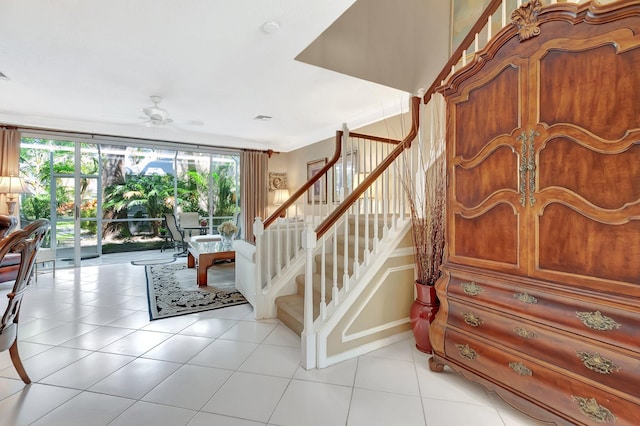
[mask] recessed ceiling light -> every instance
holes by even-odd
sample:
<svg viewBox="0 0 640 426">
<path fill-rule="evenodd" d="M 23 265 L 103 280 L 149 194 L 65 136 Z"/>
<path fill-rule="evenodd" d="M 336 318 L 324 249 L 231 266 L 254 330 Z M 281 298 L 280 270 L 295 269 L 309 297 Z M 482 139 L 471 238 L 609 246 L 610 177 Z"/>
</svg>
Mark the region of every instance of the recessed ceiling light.
<svg viewBox="0 0 640 426">
<path fill-rule="evenodd" d="M 271 116 L 263 115 L 259 115 L 253 118 L 256 120 L 268 121 L 272 119 L 272 117 Z"/>
<path fill-rule="evenodd" d="M 262 30 L 267 34 L 271 34 L 275 33 L 279 31 L 280 25 L 277 21 L 269 20 L 271 21 L 266 21 L 262 26 Z"/>
<path fill-rule="evenodd" d="M 5 74 L 0 71 L 0 79 L 6 80 L 10 80 L 9 79 Z"/>
</svg>

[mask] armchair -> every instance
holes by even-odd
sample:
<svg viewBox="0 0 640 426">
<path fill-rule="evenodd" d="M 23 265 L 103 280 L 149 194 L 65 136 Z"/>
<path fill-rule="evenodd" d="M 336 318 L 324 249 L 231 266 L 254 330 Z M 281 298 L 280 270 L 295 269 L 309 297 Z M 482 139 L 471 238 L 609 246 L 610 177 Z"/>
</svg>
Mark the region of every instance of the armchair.
<svg viewBox="0 0 640 426">
<path fill-rule="evenodd" d="M 49 228 L 49 222 L 45 219 L 38 219 L 23 229 L 14 232 L 0 242 L 0 260 L 4 259 L 7 254 L 17 254 L 20 259 L 17 275 L 11 292 L 7 294 L 9 300 L 5 312 L 0 321 L 0 351 L 9 350 L 11 360 L 23 382 L 27 384 L 31 382 L 19 357 L 17 337 L 19 316 L 22 298 L 31 280 L 36 255 Z"/>
</svg>

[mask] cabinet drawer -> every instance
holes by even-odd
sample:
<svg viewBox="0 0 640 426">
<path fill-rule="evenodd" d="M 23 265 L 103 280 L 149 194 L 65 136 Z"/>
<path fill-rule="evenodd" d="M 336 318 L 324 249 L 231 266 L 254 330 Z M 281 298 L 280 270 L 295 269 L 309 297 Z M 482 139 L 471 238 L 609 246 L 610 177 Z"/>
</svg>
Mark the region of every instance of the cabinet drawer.
<svg viewBox="0 0 640 426">
<path fill-rule="evenodd" d="M 520 282 L 501 279 L 483 280 L 452 274 L 447 287 L 447 294 L 451 299 L 466 300 L 473 304 L 478 304 L 501 311 L 510 312 L 517 316 L 555 328 L 560 328 L 575 334 L 633 351 L 638 353 L 640 338 L 640 307 L 636 310 L 607 306 L 599 300 L 591 299 L 584 295 L 578 296 L 569 292 L 555 293 Z"/>
<path fill-rule="evenodd" d="M 556 414 L 569 419 L 577 424 L 597 425 L 636 426 L 640 406 L 617 395 L 579 381 L 572 377 L 541 366 L 522 354 L 500 350 L 461 333 L 448 328 L 445 338 L 445 352 L 447 358 L 480 376 L 502 387 L 531 401 L 535 401 L 546 409 Z"/>
<path fill-rule="evenodd" d="M 640 354 L 624 354 L 605 344 L 545 327 L 507 315 L 488 310 L 478 306 L 450 300 L 449 305 L 449 324 L 469 332 L 504 345 L 535 358 L 576 373 L 594 381 L 631 395 L 640 405 Z"/>
</svg>

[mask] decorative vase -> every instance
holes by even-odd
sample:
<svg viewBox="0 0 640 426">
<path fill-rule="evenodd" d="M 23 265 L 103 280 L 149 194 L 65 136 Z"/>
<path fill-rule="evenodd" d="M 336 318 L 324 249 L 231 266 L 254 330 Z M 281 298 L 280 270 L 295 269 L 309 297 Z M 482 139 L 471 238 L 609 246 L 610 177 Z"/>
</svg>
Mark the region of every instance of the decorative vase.
<svg viewBox="0 0 640 426">
<path fill-rule="evenodd" d="M 231 248 L 232 246 L 234 235 L 233 233 L 223 233 L 222 235 L 222 239 L 223 247 L 226 248 Z"/>
<path fill-rule="evenodd" d="M 416 348 L 422 352 L 428 353 L 432 353 L 432 348 L 429 336 L 429 328 L 439 308 L 439 301 L 436 295 L 435 287 L 431 285 L 425 285 L 415 281 L 415 287 L 417 296 L 411 307 L 410 314 L 410 318 L 412 329 L 416 343 Z"/>
</svg>

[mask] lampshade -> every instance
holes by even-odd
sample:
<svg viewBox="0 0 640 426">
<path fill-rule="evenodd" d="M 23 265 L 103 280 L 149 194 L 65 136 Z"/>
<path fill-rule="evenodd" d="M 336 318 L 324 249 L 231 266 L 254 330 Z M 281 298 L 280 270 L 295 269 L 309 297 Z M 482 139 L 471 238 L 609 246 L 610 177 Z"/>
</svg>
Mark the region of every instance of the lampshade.
<svg viewBox="0 0 640 426">
<path fill-rule="evenodd" d="M 28 188 L 23 178 L 15 176 L 2 176 L 0 179 L 0 193 L 9 194 L 29 193 L 31 192 Z"/>
<path fill-rule="evenodd" d="M 22 193 L 29 193 L 31 192 L 26 185 L 24 179 L 16 176 L 2 176 L 0 179 L 0 194 L 6 194 L 7 199 L 6 202 L 9 215 L 13 215 L 15 212 L 15 207 L 17 203 L 16 199 L 16 195 Z"/>
<path fill-rule="evenodd" d="M 273 204 L 276 205 L 282 205 L 289 197 L 289 193 L 287 189 L 276 189 L 275 191 Z"/>
</svg>

